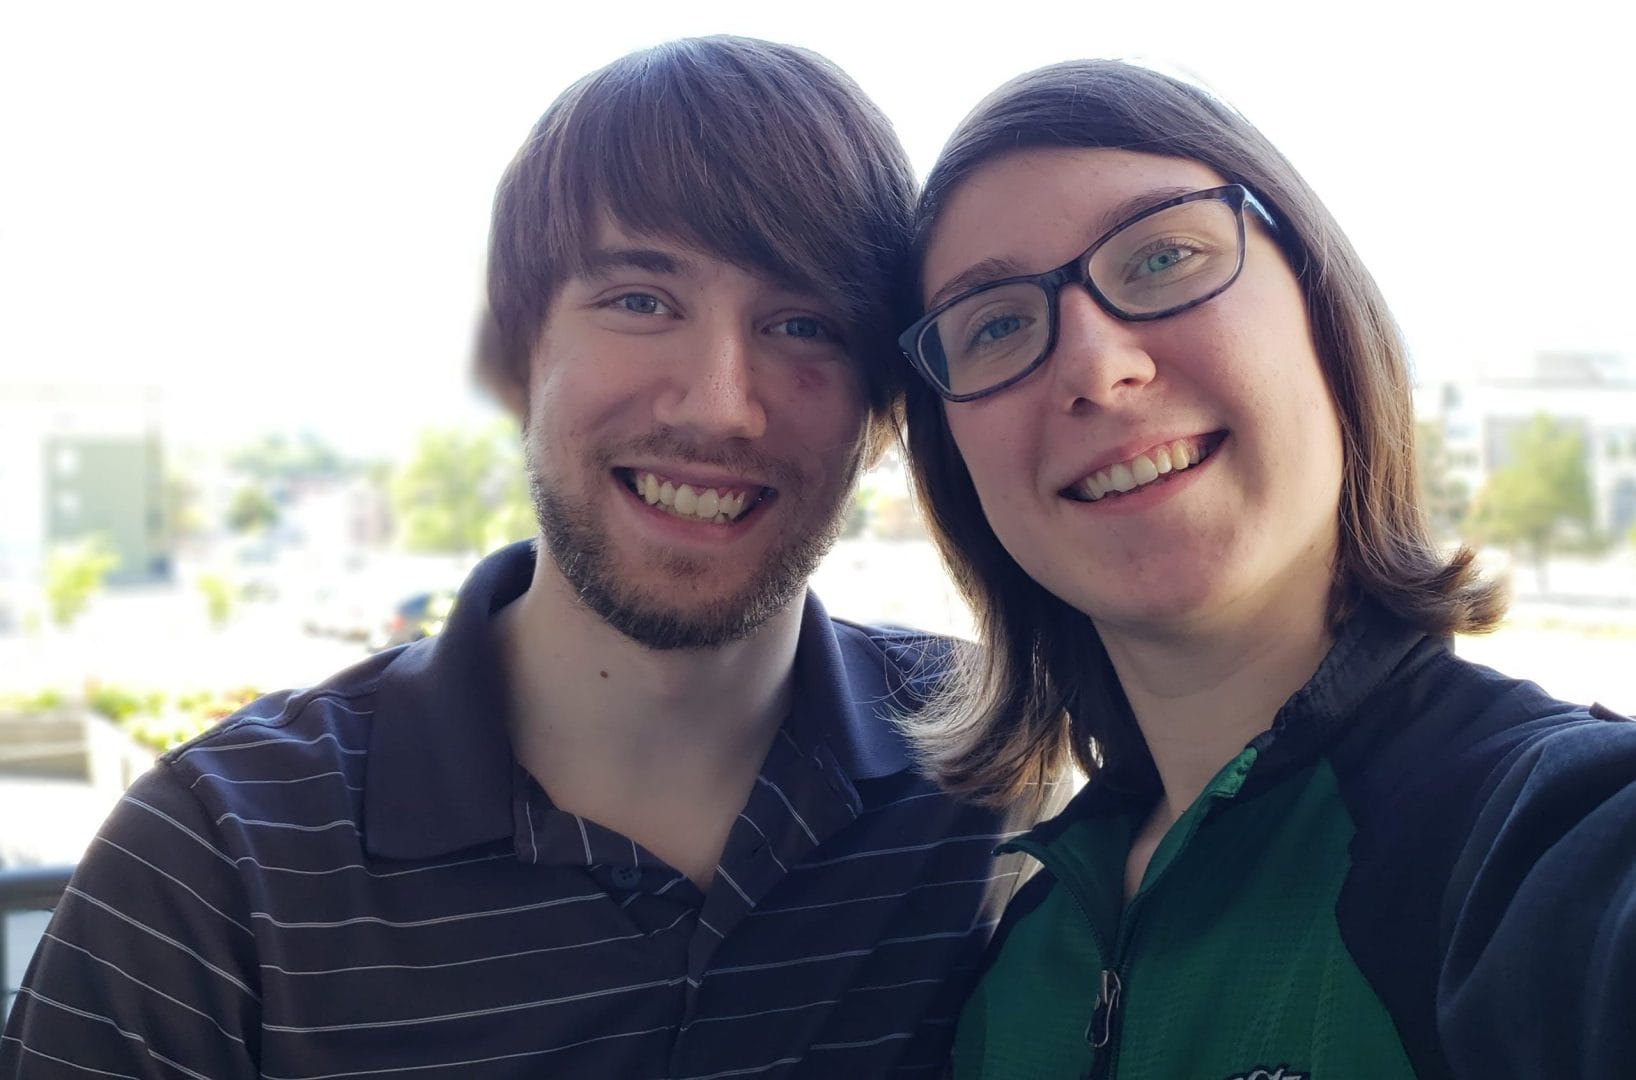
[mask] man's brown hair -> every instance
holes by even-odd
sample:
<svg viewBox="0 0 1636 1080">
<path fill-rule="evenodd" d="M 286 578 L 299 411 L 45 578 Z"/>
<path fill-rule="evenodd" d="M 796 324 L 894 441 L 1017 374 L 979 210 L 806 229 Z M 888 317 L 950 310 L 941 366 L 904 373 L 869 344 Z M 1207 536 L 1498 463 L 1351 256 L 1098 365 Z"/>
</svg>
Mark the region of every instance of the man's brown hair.
<svg viewBox="0 0 1636 1080">
<path fill-rule="evenodd" d="M 889 122 L 851 79 L 827 60 L 803 48 L 720 35 L 671 42 L 623 57 L 572 85 L 542 116 L 501 180 L 493 212 L 488 268 L 490 322 L 479 332 L 478 374 L 516 411 L 525 406 L 529 361 L 556 291 L 593 249 L 600 215 L 607 214 L 629 231 L 669 237 L 822 299 L 840 315 L 849 353 L 861 369 L 873 412 L 883 416 L 894 403 L 895 334 L 914 308 L 908 257 L 916 186 L 906 156 Z"/>
<path fill-rule="evenodd" d="M 1334 219 L 1292 165 L 1244 117 L 1195 86 L 1157 72 L 1117 61 L 1083 60 L 1051 65 L 1011 80 L 980 103 L 955 131 L 927 181 L 917 214 L 916 254 L 923 252 L 946 199 L 973 172 L 1004 154 L 1036 148 L 1117 148 L 1196 161 L 1254 192 L 1278 221 L 1280 246 L 1302 289 L 1321 368 L 1341 425 L 1344 452 L 1337 565 L 1327 613 L 1333 628 L 1366 601 L 1377 604 L 1430 634 L 1490 629 L 1504 610 L 1500 589 L 1477 578 L 1470 550 L 1442 553 L 1429 535 L 1417 490 L 1412 402 L 1405 346 L 1376 284 Z M 982 644 L 939 701 L 911 722 L 929 765 L 954 789 L 1005 802 L 1023 795 L 1073 761 L 1088 775 L 1111 769 L 1132 787 L 1158 782 L 1108 657 L 1089 619 L 1035 583 L 1007 553 L 988 523 L 946 422 L 944 402 L 922 381 L 906 374 L 911 475 L 935 540 L 974 612 Z"/>
</svg>

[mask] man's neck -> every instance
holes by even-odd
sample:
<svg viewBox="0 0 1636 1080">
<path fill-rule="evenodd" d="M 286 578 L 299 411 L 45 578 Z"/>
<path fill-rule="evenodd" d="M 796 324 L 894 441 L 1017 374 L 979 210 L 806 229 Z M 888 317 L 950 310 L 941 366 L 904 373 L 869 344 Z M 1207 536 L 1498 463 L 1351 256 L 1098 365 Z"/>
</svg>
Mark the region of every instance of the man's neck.
<svg viewBox="0 0 1636 1080">
<path fill-rule="evenodd" d="M 516 756 L 558 806 L 631 836 L 694 878 L 707 880 L 729 825 L 740 809 L 792 701 L 793 665 L 804 605 L 799 598 L 744 639 L 712 650 L 650 650 L 617 631 L 578 601 L 543 552 L 531 588 L 498 615 L 510 703 L 509 728 Z"/>
</svg>

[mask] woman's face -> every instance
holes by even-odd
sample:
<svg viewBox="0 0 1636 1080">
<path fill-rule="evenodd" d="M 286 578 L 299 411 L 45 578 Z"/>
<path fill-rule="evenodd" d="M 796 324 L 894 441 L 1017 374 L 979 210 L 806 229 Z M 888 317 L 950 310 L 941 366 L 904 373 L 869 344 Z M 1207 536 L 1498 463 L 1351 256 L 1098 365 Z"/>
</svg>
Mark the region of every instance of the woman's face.
<svg viewBox="0 0 1636 1080">
<path fill-rule="evenodd" d="M 1090 616 L 1101 631 L 1144 637 L 1222 629 L 1305 610 L 1327 597 L 1336 547 L 1342 451 L 1339 423 L 1321 372 L 1297 281 L 1262 223 L 1247 212 L 1243 272 L 1226 291 L 1192 309 L 1149 322 L 1124 322 L 1103 311 L 1083 286 L 1068 284 L 1059 295 L 1059 336 L 1047 363 L 1021 381 L 984 399 L 944 405 L 949 426 L 994 531 L 1020 566 L 1054 594 Z M 1221 186 L 1224 178 L 1196 162 L 1119 150 L 1046 148 L 997 157 L 962 182 L 940 212 L 925 259 L 926 300 L 941 299 L 947 284 L 983 264 L 997 269 L 990 277 L 1043 272 L 1072 259 L 1113 225 L 1141 208 L 1141 199 Z M 1187 250 L 1182 235 L 1143 270 L 1161 268 Z"/>
</svg>

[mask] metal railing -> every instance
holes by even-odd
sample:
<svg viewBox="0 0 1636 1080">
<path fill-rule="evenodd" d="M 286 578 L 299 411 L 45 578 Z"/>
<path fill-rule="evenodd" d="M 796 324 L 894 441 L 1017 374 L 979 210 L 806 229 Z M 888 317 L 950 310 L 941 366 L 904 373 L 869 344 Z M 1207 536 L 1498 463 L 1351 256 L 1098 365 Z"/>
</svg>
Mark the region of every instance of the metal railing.
<svg viewBox="0 0 1636 1080">
<path fill-rule="evenodd" d="M 11 977 L 11 958 L 8 954 L 8 939 L 11 935 L 12 914 L 26 912 L 48 912 L 54 909 L 69 881 L 73 871 L 73 866 L 58 867 L 0 868 L 0 1024 L 4 1021 L 18 990 Z M 33 946 L 31 942 L 28 947 L 31 954 Z"/>
</svg>

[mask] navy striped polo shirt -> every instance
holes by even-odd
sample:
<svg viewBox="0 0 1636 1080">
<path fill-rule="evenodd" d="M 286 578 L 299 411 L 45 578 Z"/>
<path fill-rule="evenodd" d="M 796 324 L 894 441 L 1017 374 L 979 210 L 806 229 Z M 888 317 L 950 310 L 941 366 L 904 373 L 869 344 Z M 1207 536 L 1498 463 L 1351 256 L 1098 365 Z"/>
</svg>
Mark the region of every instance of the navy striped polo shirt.
<svg viewBox="0 0 1636 1080">
<path fill-rule="evenodd" d="M 131 788 L 89 848 L 36 954 L 0 1045 L 0 1078 L 112 1076 L 334 1080 L 345 1077 L 586 1077 L 655 1078 L 936 1076 L 984 945 L 1018 869 L 991 851 L 1008 828 L 996 813 L 951 801 L 913 769 L 888 712 L 909 706 L 946 647 L 938 639 L 833 621 L 809 594 L 795 664 L 795 707 L 768 755 L 706 891 L 625 836 L 557 808 L 513 758 L 504 720 L 505 693 L 490 616 L 525 590 L 533 572 L 533 547 L 521 543 L 489 557 L 472 574 L 442 635 L 374 657 L 311 690 L 266 696 L 201 738 L 168 754 Z"/>
</svg>

